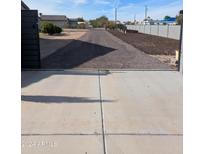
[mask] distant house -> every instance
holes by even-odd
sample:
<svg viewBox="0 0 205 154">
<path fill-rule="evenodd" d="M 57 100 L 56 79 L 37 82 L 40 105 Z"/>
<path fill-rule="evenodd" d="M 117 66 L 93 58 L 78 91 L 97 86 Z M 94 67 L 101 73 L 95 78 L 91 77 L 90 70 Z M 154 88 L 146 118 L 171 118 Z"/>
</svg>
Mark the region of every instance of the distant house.
<svg viewBox="0 0 205 154">
<path fill-rule="evenodd" d="M 147 25 L 154 25 L 155 24 L 154 20 L 150 17 L 148 17 L 142 21 L 142 24 Z"/>
<path fill-rule="evenodd" d="M 84 21 L 78 21 L 77 23 L 78 25 L 82 24 L 86 24 L 86 22 Z"/>
<path fill-rule="evenodd" d="M 40 17 L 40 21 L 43 22 L 48 22 L 52 23 L 57 26 L 63 28 L 68 28 L 69 23 L 68 22 L 68 18 L 64 15 L 42 15 L 41 13 Z"/>
<path fill-rule="evenodd" d="M 162 20 L 159 21 L 159 24 L 174 25 L 176 25 L 176 17 L 170 17 L 170 18 Z"/>
<path fill-rule="evenodd" d="M 130 21 L 124 21 L 123 24 L 128 25 L 134 25 L 139 23 L 135 20 L 134 22 Z"/>
<path fill-rule="evenodd" d="M 176 25 L 176 18 L 175 17 L 171 17 L 167 19 L 161 20 L 154 20 L 149 17 L 147 17 L 147 18 L 143 20 L 140 24 L 147 25 Z"/>
<path fill-rule="evenodd" d="M 76 28 L 78 24 L 79 20 L 78 22 L 78 18 L 69 18 L 68 20 L 69 24 L 69 28 Z"/>
<path fill-rule="evenodd" d="M 118 20 L 116 20 L 116 24 L 120 24 L 122 23 Z"/>
</svg>

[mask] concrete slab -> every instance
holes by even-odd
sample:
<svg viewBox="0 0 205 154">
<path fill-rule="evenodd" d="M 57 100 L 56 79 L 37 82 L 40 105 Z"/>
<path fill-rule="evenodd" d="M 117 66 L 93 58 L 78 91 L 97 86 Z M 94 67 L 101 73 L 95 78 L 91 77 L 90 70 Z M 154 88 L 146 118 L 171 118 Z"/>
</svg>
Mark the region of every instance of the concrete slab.
<svg viewBox="0 0 205 154">
<path fill-rule="evenodd" d="M 143 154 L 182 154 L 182 104 L 182 74 L 177 72 L 155 71 L 105 71 L 100 73 L 100 88 L 99 81 L 98 71 L 90 71 L 71 70 L 67 71 L 28 71 L 22 72 L 22 154 L 50 154 L 63 153 L 86 154 L 103 154 L 102 121 L 101 116 L 100 91 L 101 89 L 102 106 L 105 134 L 105 141 L 107 154 L 119 154 L 123 153 L 130 154 L 134 154 L 138 153 Z"/>
<path fill-rule="evenodd" d="M 23 78 L 22 87 L 22 134 L 88 134 L 95 134 L 102 133 L 102 126 L 101 122 L 99 89 L 98 78 L 98 72 L 80 71 L 27 71 L 22 73 L 22 80 Z M 104 103 L 112 103 L 112 100 L 104 100 Z"/>
<path fill-rule="evenodd" d="M 106 137 L 107 141 L 107 153 L 110 154 L 182 154 L 183 152 L 183 148 L 182 137 L 178 136 L 108 136 Z"/>
<path fill-rule="evenodd" d="M 68 135 L 70 136 L 23 136 L 22 139 L 22 154 L 103 154 L 102 136 L 72 136 Z"/>
<path fill-rule="evenodd" d="M 182 77 L 181 73 L 176 72 L 156 71 L 134 71 L 126 72 L 114 71 L 107 76 L 101 76 L 101 83 L 102 99 L 115 100 L 115 103 L 103 104 L 104 119 L 105 127 L 105 133 L 130 134 L 181 134 L 182 132 Z"/>
</svg>

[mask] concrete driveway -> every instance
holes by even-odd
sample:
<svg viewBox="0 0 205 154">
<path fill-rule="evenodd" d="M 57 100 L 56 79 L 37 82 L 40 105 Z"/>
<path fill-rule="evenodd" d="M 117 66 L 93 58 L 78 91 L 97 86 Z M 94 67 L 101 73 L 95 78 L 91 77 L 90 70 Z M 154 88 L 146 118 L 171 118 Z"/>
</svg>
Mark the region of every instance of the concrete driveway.
<svg viewBox="0 0 205 154">
<path fill-rule="evenodd" d="M 22 72 L 22 153 L 25 154 L 124 154 L 182 154 L 182 81 L 182 74 L 172 71 L 110 71 L 92 71 L 69 70 L 65 71 L 26 71 Z"/>
</svg>

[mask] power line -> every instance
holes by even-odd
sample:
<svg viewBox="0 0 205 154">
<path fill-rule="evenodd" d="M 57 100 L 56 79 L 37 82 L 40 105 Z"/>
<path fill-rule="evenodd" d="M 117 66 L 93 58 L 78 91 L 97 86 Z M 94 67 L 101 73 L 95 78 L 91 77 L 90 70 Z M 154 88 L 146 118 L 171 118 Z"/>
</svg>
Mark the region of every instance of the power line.
<svg viewBox="0 0 205 154">
<path fill-rule="evenodd" d="M 118 6 L 120 1 L 118 0 L 114 0 L 114 7 L 117 8 Z"/>
<path fill-rule="evenodd" d="M 115 24 L 117 23 L 117 19 L 118 11 L 117 13 L 118 10 L 117 9 L 120 1 L 118 0 L 114 0 L 114 3 L 115 13 L 114 17 L 115 15 Z"/>
</svg>

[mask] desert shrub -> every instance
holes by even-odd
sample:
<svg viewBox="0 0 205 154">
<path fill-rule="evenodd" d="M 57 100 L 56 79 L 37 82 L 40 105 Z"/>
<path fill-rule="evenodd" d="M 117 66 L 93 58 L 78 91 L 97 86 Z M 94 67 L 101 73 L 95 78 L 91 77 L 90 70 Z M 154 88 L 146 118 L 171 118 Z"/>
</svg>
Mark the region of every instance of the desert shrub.
<svg viewBox="0 0 205 154">
<path fill-rule="evenodd" d="M 108 18 L 106 16 L 102 16 L 98 18 L 97 18 L 94 20 L 90 20 L 91 25 L 95 28 L 105 28 L 108 21 Z"/>
<path fill-rule="evenodd" d="M 58 27 L 59 26 L 54 26 L 54 29 L 55 33 L 61 33 L 62 32 L 62 28 Z"/>
<path fill-rule="evenodd" d="M 117 25 L 118 29 L 119 29 L 123 31 L 126 31 L 127 29 L 127 27 L 126 26 L 122 24 L 119 24 Z"/>
<path fill-rule="evenodd" d="M 43 22 L 42 21 L 41 25 L 40 29 L 41 27 L 41 32 L 50 34 L 51 35 L 55 33 L 61 33 L 62 32 L 62 28 L 59 27 L 54 25 L 54 24 L 47 22 Z"/>
<path fill-rule="evenodd" d="M 106 28 L 107 30 L 107 28 L 111 30 L 117 29 L 116 28 L 116 24 L 113 22 L 108 22 Z"/>
<path fill-rule="evenodd" d="M 41 32 L 51 34 L 55 33 L 54 32 L 54 25 L 51 23 L 46 22 L 42 22 L 41 25 Z"/>
</svg>

